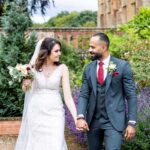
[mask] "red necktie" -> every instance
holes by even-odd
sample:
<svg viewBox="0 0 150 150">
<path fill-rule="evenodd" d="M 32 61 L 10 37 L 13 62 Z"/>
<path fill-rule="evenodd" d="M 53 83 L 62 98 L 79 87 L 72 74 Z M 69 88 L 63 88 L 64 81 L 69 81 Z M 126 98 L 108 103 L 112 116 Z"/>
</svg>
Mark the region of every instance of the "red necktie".
<svg viewBox="0 0 150 150">
<path fill-rule="evenodd" d="M 100 60 L 99 65 L 98 76 L 98 80 L 101 85 L 103 85 L 104 81 L 104 73 L 103 64 L 105 64 L 101 61 Z"/>
</svg>

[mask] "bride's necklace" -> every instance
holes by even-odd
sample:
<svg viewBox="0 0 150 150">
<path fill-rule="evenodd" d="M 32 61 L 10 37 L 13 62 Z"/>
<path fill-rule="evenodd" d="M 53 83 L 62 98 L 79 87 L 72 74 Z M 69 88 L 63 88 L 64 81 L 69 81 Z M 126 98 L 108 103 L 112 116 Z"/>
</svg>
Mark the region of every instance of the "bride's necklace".
<svg viewBox="0 0 150 150">
<path fill-rule="evenodd" d="M 46 78 L 48 78 L 55 69 L 51 69 L 53 68 L 50 66 L 44 66 L 43 68 L 43 72 Z"/>
</svg>

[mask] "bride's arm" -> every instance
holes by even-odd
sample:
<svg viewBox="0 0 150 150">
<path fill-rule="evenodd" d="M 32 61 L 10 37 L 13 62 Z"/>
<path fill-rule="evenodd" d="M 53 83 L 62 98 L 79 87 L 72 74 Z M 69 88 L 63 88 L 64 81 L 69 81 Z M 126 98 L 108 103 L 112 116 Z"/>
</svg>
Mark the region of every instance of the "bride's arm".
<svg viewBox="0 0 150 150">
<path fill-rule="evenodd" d="M 71 92 L 69 78 L 69 73 L 68 69 L 66 65 L 63 65 L 63 69 L 62 80 L 63 91 L 65 103 L 67 106 L 72 115 L 75 122 L 76 124 L 76 119 L 77 113 L 75 104 L 71 94 Z"/>
</svg>

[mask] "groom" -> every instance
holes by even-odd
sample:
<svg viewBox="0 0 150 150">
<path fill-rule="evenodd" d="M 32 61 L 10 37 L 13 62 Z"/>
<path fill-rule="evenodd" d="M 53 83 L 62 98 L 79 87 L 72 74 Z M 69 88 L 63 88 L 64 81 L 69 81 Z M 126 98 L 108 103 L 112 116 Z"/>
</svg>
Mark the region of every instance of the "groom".
<svg viewBox="0 0 150 150">
<path fill-rule="evenodd" d="M 137 99 L 135 90 L 135 86 L 130 65 L 125 61 L 111 56 L 108 51 L 109 45 L 109 39 L 107 35 L 103 33 L 97 33 L 91 37 L 90 42 L 90 46 L 89 51 L 92 57 L 93 61 L 86 66 L 83 74 L 82 85 L 79 98 L 78 109 L 77 123 L 76 124 L 77 129 L 81 131 L 86 130 L 87 132 L 88 150 L 101 150 L 104 142 L 105 150 L 120 150 L 123 138 L 123 137 L 128 140 L 132 139 L 135 135 L 136 130 L 137 108 Z M 128 113 L 126 115 L 125 98 L 127 102 Z"/>
</svg>

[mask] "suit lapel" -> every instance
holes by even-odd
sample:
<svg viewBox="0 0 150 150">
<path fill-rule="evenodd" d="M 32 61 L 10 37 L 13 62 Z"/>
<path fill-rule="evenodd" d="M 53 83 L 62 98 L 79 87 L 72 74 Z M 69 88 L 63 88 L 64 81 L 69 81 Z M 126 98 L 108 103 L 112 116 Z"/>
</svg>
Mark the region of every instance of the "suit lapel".
<svg viewBox="0 0 150 150">
<path fill-rule="evenodd" d="M 112 73 L 107 72 L 106 83 L 106 87 L 105 94 L 106 94 L 111 82 L 112 78 Z M 110 61 L 114 62 L 115 63 L 113 58 L 114 57 L 110 56 Z M 110 63 L 110 62 L 109 61 L 109 63 Z"/>
<path fill-rule="evenodd" d="M 92 64 L 90 72 L 90 76 L 93 88 L 95 96 L 96 96 L 96 95 L 97 91 L 96 93 L 97 89 L 97 77 L 96 73 L 97 65 L 97 61 L 94 61 Z"/>
<path fill-rule="evenodd" d="M 105 94 L 106 94 L 111 82 L 112 76 L 113 75 L 108 73 L 107 76 L 106 81 L 106 85 Z"/>
</svg>

